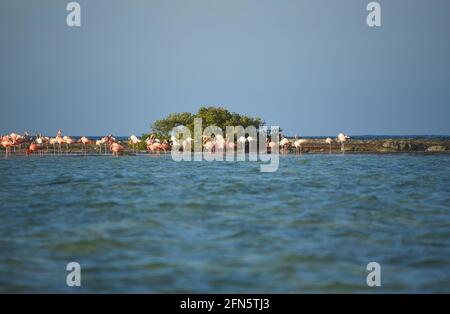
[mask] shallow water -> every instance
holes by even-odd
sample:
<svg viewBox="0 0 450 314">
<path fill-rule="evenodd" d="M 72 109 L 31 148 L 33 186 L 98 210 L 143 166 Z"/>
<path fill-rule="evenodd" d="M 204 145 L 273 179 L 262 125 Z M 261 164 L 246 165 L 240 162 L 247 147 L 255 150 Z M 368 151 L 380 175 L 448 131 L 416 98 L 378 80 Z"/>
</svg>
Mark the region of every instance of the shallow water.
<svg viewBox="0 0 450 314">
<path fill-rule="evenodd" d="M 261 173 L 257 162 L 173 162 L 169 156 L 91 157 L 20 157 L 0 161 L 0 292 L 355 292 L 450 292 L 450 155 L 306 155 L 281 157 L 279 170 L 274 173 Z M 82 288 L 66 287 L 66 264 L 71 261 L 80 262 L 82 269 Z M 382 288 L 368 288 L 366 284 L 366 265 L 373 261 L 381 263 Z"/>
</svg>

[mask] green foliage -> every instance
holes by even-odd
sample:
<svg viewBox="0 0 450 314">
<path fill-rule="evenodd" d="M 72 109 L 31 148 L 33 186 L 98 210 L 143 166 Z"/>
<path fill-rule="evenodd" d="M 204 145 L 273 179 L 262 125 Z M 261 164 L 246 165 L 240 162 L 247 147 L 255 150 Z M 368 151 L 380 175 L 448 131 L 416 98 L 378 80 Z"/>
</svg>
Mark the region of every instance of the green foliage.
<svg viewBox="0 0 450 314">
<path fill-rule="evenodd" d="M 204 128 L 210 125 L 215 125 L 221 128 L 225 133 L 226 126 L 236 126 L 240 125 L 245 128 L 251 125 L 255 126 L 257 129 L 265 123 L 260 117 L 251 117 L 232 112 L 222 107 L 201 107 L 195 115 L 187 112 L 171 114 L 165 118 L 155 121 L 151 126 L 154 132 L 158 135 L 160 139 L 169 137 L 171 130 L 175 127 L 182 125 L 188 127 L 193 134 L 194 122 L 194 118 L 202 118 L 203 128 Z"/>
</svg>

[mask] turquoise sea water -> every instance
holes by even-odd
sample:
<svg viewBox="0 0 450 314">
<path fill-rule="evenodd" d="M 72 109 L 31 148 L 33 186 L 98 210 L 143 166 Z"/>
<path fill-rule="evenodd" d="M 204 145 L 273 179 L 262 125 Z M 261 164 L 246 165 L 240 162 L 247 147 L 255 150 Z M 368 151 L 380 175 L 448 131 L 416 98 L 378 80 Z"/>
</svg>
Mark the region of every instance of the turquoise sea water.
<svg viewBox="0 0 450 314">
<path fill-rule="evenodd" d="M 450 292 L 450 155 L 328 155 L 281 156 L 279 170 L 274 173 L 261 173 L 257 162 L 173 162 L 169 156 L 152 157 L 147 155 L 116 158 L 106 156 L 70 157 L 22 157 L 0 160 L 0 292 L 283 292 L 290 293 L 315 292 Z M 76 260 L 82 267 L 82 288 L 69 288 L 66 284 L 66 263 Z M 382 287 L 369 289 L 366 284 L 366 265 L 373 260 L 381 265 Z"/>
</svg>

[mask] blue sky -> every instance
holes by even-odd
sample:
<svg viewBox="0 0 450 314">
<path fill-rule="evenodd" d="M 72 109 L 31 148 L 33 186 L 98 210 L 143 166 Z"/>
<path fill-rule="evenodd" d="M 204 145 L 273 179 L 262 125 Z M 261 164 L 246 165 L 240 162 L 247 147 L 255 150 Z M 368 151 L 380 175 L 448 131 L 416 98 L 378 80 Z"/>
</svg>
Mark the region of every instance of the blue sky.
<svg viewBox="0 0 450 314">
<path fill-rule="evenodd" d="M 262 117 L 270 125 L 280 125 L 288 135 L 334 135 L 342 131 L 353 135 L 376 134 L 433 134 L 450 135 L 450 88 L 450 38 L 448 28 L 450 0 L 419 1 L 411 0 L 382 1 L 382 27 L 374 30 L 366 25 L 366 5 L 371 1 L 357 0 L 336 1 L 332 0 L 131 0 L 79 0 L 82 10 L 82 26 L 76 29 L 67 27 L 65 6 L 70 1 L 52 0 L 5 0 L 0 2 L 0 102 L 1 106 L 0 133 L 29 131 L 55 134 L 58 128 L 71 135 L 102 135 L 108 133 L 119 135 L 148 132 L 150 123 L 172 112 L 186 111 L 195 112 L 200 105 L 224 106 L 233 111 Z"/>
</svg>

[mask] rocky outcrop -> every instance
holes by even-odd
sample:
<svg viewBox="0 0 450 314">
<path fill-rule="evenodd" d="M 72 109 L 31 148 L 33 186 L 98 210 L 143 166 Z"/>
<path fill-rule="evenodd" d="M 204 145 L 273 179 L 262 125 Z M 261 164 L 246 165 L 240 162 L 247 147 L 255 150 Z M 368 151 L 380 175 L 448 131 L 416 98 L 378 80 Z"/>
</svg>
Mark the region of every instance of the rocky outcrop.
<svg viewBox="0 0 450 314">
<path fill-rule="evenodd" d="M 426 152 L 442 152 L 446 151 L 446 148 L 444 146 L 438 145 L 433 145 L 435 146 L 431 146 L 426 149 Z"/>
<path fill-rule="evenodd" d="M 352 139 L 345 143 L 345 152 L 362 153 L 445 153 L 450 153 L 450 139 L 430 138 L 409 138 L 399 139 L 385 138 L 383 139 L 372 139 L 368 140 Z M 305 153 L 329 153 L 329 147 L 323 139 L 308 139 L 307 143 L 303 144 L 302 151 Z M 332 150 L 332 153 L 341 153 L 341 145 L 334 141 L 331 146 Z"/>
</svg>

